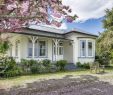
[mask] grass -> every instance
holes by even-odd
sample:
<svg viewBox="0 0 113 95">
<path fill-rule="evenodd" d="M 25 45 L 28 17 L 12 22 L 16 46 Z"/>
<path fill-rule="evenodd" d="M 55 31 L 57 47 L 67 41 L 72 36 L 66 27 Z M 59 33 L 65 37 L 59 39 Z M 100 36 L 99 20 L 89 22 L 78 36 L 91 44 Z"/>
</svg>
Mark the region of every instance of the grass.
<svg viewBox="0 0 113 95">
<path fill-rule="evenodd" d="M 81 75 L 90 75 L 91 73 L 90 74 L 89 70 L 85 70 L 81 69 L 82 70 L 71 71 L 61 72 L 53 73 L 43 74 L 39 74 L 31 75 L 21 76 L 10 78 L 8 78 L 0 79 L 0 88 L 6 88 L 4 89 L 10 88 L 14 86 L 22 86 L 27 84 L 25 83 L 31 83 L 35 81 L 39 81 L 53 79 L 60 79 L 66 76 L 70 75 L 74 77 L 75 78 L 80 76 Z M 113 68 L 107 68 L 106 71 L 108 73 L 113 72 Z M 92 74 L 94 75 L 95 75 L 97 74 Z M 103 75 L 102 77 L 104 77 Z M 113 76 L 112 77 L 113 79 Z"/>
<path fill-rule="evenodd" d="M 51 79 L 59 79 L 65 77 L 67 75 L 72 75 L 76 77 L 78 75 L 86 74 L 87 73 L 88 74 L 89 73 L 88 70 L 78 70 L 80 71 L 76 71 L 70 72 L 71 71 L 61 72 L 53 73 L 43 74 L 39 74 L 29 75 L 14 77 L 10 78 L 6 78 L 0 79 L 0 87 L 1 85 L 4 89 L 5 86 L 5 88 L 9 88 L 13 86 L 19 86 L 27 84 L 25 83 L 30 83 L 35 81 L 39 81 Z"/>
</svg>

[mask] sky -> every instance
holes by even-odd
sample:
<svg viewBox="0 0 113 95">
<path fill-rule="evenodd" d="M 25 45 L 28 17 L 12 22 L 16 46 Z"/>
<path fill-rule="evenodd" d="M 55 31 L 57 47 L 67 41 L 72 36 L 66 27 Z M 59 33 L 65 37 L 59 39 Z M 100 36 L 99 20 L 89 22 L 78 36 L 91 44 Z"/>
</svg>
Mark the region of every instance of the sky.
<svg viewBox="0 0 113 95">
<path fill-rule="evenodd" d="M 103 28 L 102 21 L 104 18 L 105 14 L 105 10 L 107 9 L 111 9 L 113 6 L 113 0 L 62 0 L 62 3 L 65 5 L 71 6 L 69 7 L 72 9 L 72 13 L 69 15 L 74 15 L 75 13 L 78 17 L 78 19 L 72 23 L 63 23 L 61 27 L 61 29 L 67 29 L 71 30 L 77 28 L 82 30 L 88 32 L 95 34 L 98 34 L 98 32 L 102 32 L 104 30 Z"/>
</svg>

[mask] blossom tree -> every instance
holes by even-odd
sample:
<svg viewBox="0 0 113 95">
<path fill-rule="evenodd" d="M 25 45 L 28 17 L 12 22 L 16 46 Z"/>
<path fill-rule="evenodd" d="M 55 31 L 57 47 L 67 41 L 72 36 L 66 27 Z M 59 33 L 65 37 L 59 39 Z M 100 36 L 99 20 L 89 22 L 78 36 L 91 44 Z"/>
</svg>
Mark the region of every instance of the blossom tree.
<svg viewBox="0 0 113 95">
<path fill-rule="evenodd" d="M 4 51 L 4 47 L 6 51 L 7 47 L 7 38 L 1 37 L 2 32 L 3 33 L 7 34 L 5 33 L 13 32 L 17 32 L 21 31 L 22 27 L 28 27 L 33 24 L 37 25 L 37 24 L 41 23 L 49 25 L 54 25 L 58 27 L 60 27 L 63 21 L 66 20 L 66 21 L 71 23 L 72 21 L 76 19 L 77 15 L 71 16 L 68 14 L 71 13 L 71 9 L 67 6 L 63 5 L 61 0 L 0 0 L 0 52 Z"/>
<path fill-rule="evenodd" d="M 60 27 L 62 23 L 62 22 L 65 18 L 66 21 L 71 23 L 72 21 L 76 19 L 77 15 L 71 16 L 68 14 L 71 13 L 71 9 L 69 7 L 62 4 L 62 0 L 0 0 L 0 32 L 17 32 L 23 27 L 27 27 L 32 24 L 36 24 L 43 23 L 49 25 L 54 25 L 58 27 Z"/>
</svg>

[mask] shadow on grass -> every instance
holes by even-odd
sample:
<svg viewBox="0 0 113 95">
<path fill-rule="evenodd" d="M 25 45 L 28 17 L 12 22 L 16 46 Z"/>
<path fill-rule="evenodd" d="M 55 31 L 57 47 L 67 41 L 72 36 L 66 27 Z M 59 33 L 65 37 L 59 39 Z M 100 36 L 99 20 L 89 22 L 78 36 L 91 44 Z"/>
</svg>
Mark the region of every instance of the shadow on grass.
<svg viewBox="0 0 113 95">
<path fill-rule="evenodd" d="M 26 83 L 28 84 L 24 87 L 14 87 L 9 90 L 10 91 L 6 90 L 8 91 L 1 89 L 0 91 L 0 95 L 113 95 L 113 85 L 110 85 L 110 84 L 106 82 L 100 81 L 99 80 L 97 77 L 89 75 L 82 75 L 77 78 L 73 78 L 73 76 L 71 75 L 67 75 L 61 79 L 56 79 L 44 80 L 40 82 Z"/>
<path fill-rule="evenodd" d="M 38 74 L 31 74 L 21 75 L 13 77 L 7 77 L 9 78 L 4 77 L 0 77 L 0 80 L 10 80 L 19 78 L 25 76 L 39 76 L 52 75 L 59 74 L 72 73 L 76 73 L 74 74 L 84 72 L 89 72 L 89 70 L 87 69 L 75 69 L 77 70 L 69 71 L 62 71 L 50 73 L 46 73 Z"/>
</svg>

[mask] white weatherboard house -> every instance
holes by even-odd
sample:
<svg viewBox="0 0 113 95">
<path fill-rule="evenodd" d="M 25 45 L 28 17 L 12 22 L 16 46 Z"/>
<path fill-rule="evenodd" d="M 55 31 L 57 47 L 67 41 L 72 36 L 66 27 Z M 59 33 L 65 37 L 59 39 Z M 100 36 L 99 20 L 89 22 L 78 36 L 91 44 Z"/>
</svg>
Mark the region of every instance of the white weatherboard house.
<svg viewBox="0 0 113 95">
<path fill-rule="evenodd" d="M 70 63 L 74 63 L 79 62 L 83 63 L 88 62 L 93 62 L 95 58 L 95 40 L 97 37 L 97 35 L 92 34 L 84 32 L 81 31 L 76 29 L 72 31 L 67 32 L 67 31 L 43 26 L 37 26 L 37 28 L 30 27 L 28 28 L 23 28 L 22 32 L 16 33 L 10 33 L 11 37 L 10 39 L 11 45 L 11 46 L 8 52 L 8 55 L 14 57 L 18 63 L 21 59 L 26 59 L 31 60 L 29 59 L 38 60 L 48 59 L 52 61 L 62 60 L 66 60 Z"/>
</svg>

